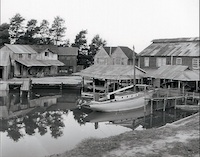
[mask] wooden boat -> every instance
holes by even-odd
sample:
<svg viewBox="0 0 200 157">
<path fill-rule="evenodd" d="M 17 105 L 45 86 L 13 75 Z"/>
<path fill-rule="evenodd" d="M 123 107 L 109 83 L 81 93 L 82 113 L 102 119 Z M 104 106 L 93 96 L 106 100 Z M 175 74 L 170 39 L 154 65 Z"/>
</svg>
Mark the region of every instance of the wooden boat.
<svg viewBox="0 0 200 157">
<path fill-rule="evenodd" d="M 153 94 L 154 91 L 152 90 L 147 91 L 146 89 L 147 85 L 138 85 L 136 85 L 141 87 L 142 86 L 145 88 L 144 90 L 140 92 L 126 91 L 124 91 L 133 87 L 133 85 L 130 86 L 122 88 L 110 93 L 109 92 L 105 98 L 102 98 L 98 100 L 100 101 L 96 101 L 84 102 L 82 105 L 81 103 L 81 107 L 86 108 L 88 108 L 95 111 L 109 112 L 118 111 L 123 111 L 127 110 L 136 109 L 144 106 L 145 104 L 145 100 L 146 98 L 150 98 Z"/>
</svg>

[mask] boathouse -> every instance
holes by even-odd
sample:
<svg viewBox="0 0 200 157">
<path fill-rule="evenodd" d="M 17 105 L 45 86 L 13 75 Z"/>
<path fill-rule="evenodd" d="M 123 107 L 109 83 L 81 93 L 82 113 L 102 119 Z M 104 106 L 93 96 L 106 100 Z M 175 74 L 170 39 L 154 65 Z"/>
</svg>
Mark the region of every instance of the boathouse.
<svg viewBox="0 0 200 157">
<path fill-rule="evenodd" d="M 190 70 L 188 66 L 178 65 L 165 65 L 158 68 L 158 69 L 150 73 L 150 72 L 145 74 L 143 77 L 148 79 L 150 84 L 151 84 L 155 87 L 165 87 L 169 86 L 175 88 L 188 88 L 188 90 L 196 91 L 200 90 L 199 88 L 200 86 L 200 75 L 199 71 L 194 70 Z"/>
<path fill-rule="evenodd" d="M 196 38 L 182 38 L 162 39 L 156 39 L 151 42 L 153 43 L 139 53 L 139 67 L 146 70 L 148 73 L 148 71 L 152 71 L 153 69 L 157 69 L 161 66 L 166 65 L 184 65 L 189 67 L 190 69 L 195 70 L 199 70 L 200 68 L 200 59 L 199 46 L 200 40 L 199 42 L 199 37 L 194 37 Z"/>
<path fill-rule="evenodd" d="M 106 93 L 117 90 L 117 89 L 125 87 L 133 84 L 134 77 L 134 73 L 135 75 L 136 83 L 142 83 L 143 79 L 142 79 L 146 72 L 140 68 L 136 66 L 133 69 L 133 65 L 93 65 L 89 67 L 76 74 L 82 76 L 83 80 L 83 85 L 84 85 L 89 89 L 92 91 L 94 96 L 95 92 Z M 84 82 L 89 82 L 88 84 Z M 87 81 L 90 80 L 91 80 L 91 82 Z M 135 68 L 135 73 L 134 71 Z"/>
</svg>

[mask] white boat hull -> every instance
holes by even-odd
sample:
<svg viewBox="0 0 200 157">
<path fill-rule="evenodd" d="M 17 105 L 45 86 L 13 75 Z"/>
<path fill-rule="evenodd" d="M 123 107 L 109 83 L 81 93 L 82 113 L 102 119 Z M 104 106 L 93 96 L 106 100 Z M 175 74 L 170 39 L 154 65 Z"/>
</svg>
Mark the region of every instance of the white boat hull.
<svg viewBox="0 0 200 157">
<path fill-rule="evenodd" d="M 144 98 L 148 98 L 152 96 L 153 92 L 149 93 L 150 92 L 147 92 L 148 94 L 141 93 L 134 97 L 130 97 L 127 99 L 117 99 L 119 100 L 113 99 L 115 100 L 110 100 L 102 102 L 92 101 L 87 104 L 82 105 L 83 107 L 91 109 L 95 111 L 109 112 L 118 111 L 123 111 L 128 110 L 135 109 L 139 108 L 144 107 L 146 99 Z M 125 95 L 124 97 L 126 97 Z"/>
</svg>

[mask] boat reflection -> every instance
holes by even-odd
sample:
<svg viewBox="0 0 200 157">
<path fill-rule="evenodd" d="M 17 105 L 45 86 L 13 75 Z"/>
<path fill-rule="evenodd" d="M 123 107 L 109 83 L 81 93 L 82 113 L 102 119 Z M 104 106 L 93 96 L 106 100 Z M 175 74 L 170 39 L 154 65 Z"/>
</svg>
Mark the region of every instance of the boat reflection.
<svg viewBox="0 0 200 157">
<path fill-rule="evenodd" d="M 147 105 L 145 110 L 142 108 L 125 111 L 115 112 L 103 112 L 91 111 L 91 112 L 84 115 L 84 117 L 82 114 L 82 123 L 93 123 L 96 130 L 97 129 L 99 128 L 99 123 L 104 122 L 109 122 L 106 124 L 111 125 L 118 125 L 129 128 L 133 130 L 140 130 L 147 129 L 155 127 L 159 127 L 163 126 L 167 123 L 171 123 L 175 121 L 188 116 L 197 112 L 198 111 L 184 111 L 179 109 L 169 108 L 164 112 L 162 111 L 164 110 L 154 110 L 152 114 L 151 113 L 150 105 Z"/>
</svg>

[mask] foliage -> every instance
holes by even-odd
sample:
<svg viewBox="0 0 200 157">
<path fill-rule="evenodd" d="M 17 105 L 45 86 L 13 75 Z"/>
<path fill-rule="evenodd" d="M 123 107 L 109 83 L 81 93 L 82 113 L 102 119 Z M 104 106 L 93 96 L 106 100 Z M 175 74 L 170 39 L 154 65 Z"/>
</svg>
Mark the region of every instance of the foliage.
<svg viewBox="0 0 200 157">
<path fill-rule="evenodd" d="M 84 53 L 82 51 L 86 49 L 87 45 L 87 39 L 86 38 L 87 30 L 83 30 L 79 32 L 76 36 L 74 43 L 73 42 L 72 47 L 76 47 L 79 48 L 79 52 L 82 53 Z"/>
<path fill-rule="evenodd" d="M 41 24 L 40 24 L 38 33 L 40 41 L 39 40 L 39 44 L 48 45 L 46 44 L 51 44 L 50 32 L 49 23 L 48 21 L 44 19 L 45 20 L 42 20 Z"/>
<path fill-rule="evenodd" d="M 24 31 L 23 22 L 25 19 L 18 13 L 13 17 L 11 18 L 10 22 L 9 33 L 10 37 L 9 37 L 12 45 L 13 44 L 23 35 L 24 35 Z"/>
<path fill-rule="evenodd" d="M 57 16 L 56 18 L 55 16 L 51 29 L 50 28 L 51 35 L 55 45 L 58 45 L 58 42 L 61 41 L 62 37 L 64 37 L 64 32 L 65 34 L 66 27 L 64 27 L 64 23 L 65 23 L 64 19 L 60 18 L 62 17 Z"/>
<path fill-rule="evenodd" d="M 4 22 L 1 26 L 0 24 L 0 47 L 4 45 L 5 43 L 9 44 L 10 43 L 9 34 L 8 29 L 9 31 L 9 24 L 5 23 Z"/>
<path fill-rule="evenodd" d="M 90 62 L 92 65 L 94 61 L 94 57 L 96 54 L 98 50 L 99 52 L 100 47 L 104 46 L 102 47 L 106 46 L 107 42 L 101 38 L 100 37 L 98 34 L 94 36 L 92 40 L 90 46 L 89 44 L 90 49 L 89 50 L 89 54 L 91 57 L 89 58 L 91 58 Z"/>
<path fill-rule="evenodd" d="M 39 31 L 39 27 L 35 26 L 37 25 L 37 20 L 33 19 L 31 19 L 31 20 L 27 22 L 26 31 L 24 35 L 19 37 L 19 38 L 16 42 L 16 44 L 37 44 L 38 42 L 36 36 Z"/>
</svg>

